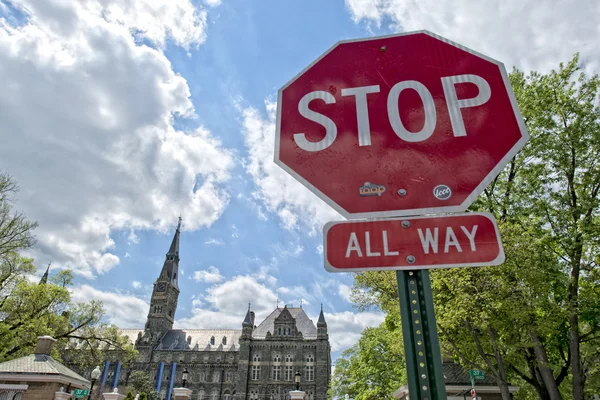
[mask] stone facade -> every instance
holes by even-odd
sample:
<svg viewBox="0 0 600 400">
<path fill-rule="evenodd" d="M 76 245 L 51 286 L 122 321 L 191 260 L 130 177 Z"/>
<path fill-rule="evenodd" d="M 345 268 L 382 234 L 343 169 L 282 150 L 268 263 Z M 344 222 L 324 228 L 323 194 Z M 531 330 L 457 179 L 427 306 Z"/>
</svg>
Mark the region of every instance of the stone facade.
<svg viewBox="0 0 600 400">
<path fill-rule="evenodd" d="M 301 386 L 310 400 L 325 400 L 329 385 L 331 359 L 327 328 L 322 309 L 316 328 L 301 307 L 277 307 L 260 325 L 255 325 L 254 314 L 249 308 L 240 330 L 201 330 L 173 329 L 173 322 L 179 296 L 178 277 L 180 225 L 178 226 L 160 275 L 154 284 L 145 330 L 127 329 L 122 330 L 134 343 L 139 353 L 138 359 L 128 369 L 117 368 L 114 361 L 98 383 L 106 382 L 102 389 L 109 392 L 113 386 L 126 387 L 131 372 L 139 370 L 148 372 L 154 379 L 160 399 L 173 400 L 171 389 L 182 385 L 182 371 L 187 368 L 188 374 L 186 387 L 192 390 L 191 400 L 286 400 L 290 391 L 295 389 L 294 376 L 298 371 L 301 375 Z"/>
</svg>

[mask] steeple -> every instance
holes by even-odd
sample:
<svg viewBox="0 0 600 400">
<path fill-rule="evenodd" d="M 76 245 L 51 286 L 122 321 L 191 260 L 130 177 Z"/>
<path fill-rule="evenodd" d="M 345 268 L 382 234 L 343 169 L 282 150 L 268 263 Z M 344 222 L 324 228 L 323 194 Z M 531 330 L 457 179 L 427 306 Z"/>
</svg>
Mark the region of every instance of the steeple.
<svg viewBox="0 0 600 400">
<path fill-rule="evenodd" d="M 327 339 L 328 338 L 327 327 L 327 323 L 326 323 L 323 311 L 323 306 L 321 303 L 321 309 L 317 324 L 317 337 L 319 338 L 323 338 Z"/>
<path fill-rule="evenodd" d="M 247 313 L 243 322 L 242 323 L 242 339 L 251 339 L 253 330 L 254 328 L 254 316 L 255 318 L 254 312 L 251 311 L 251 306 L 249 302 L 249 305 Z"/>
<path fill-rule="evenodd" d="M 46 284 L 48 279 L 51 262 L 50 262 L 47 267 L 46 271 L 45 272 L 40 280 L 39 284 Z"/>
<path fill-rule="evenodd" d="M 179 217 L 178 224 L 170 247 L 168 252 L 167 252 L 165 261 L 159 279 L 166 279 L 176 287 L 178 287 L 178 282 L 177 278 L 178 272 L 179 255 L 179 251 L 180 231 L 182 219 L 183 218 Z"/>
<path fill-rule="evenodd" d="M 154 285 L 154 289 L 151 297 L 150 308 L 147 319 L 143 341 L 146 345 L 151 344 L 155 344 L 157 339 L 163 336 L 166 331 L 172 329 L 179 296 L 178 280 L 179 244 L 181 224 L 181 216 L 178 223 L 171 245 L 168 251 L 160 274 Z"/>
<path fill-rule="evenodd" d="M 327 327 L 327 323 L 326 323 L 323 311 L 323 307 L 321 303 L 321 308 L 320 313 L 317 324 L 317 327 Z"/>
</svg>

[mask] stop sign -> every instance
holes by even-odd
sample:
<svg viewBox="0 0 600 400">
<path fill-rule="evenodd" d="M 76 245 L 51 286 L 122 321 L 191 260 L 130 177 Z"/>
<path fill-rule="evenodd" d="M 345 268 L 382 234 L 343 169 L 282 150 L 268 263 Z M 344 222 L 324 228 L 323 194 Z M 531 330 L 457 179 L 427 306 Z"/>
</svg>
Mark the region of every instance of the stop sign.
<svg viewBox="0 0 600 400">
<path fill-rule="evenodd" d="M 279 90 L 275 155 L 275 162 L 347 218 L 399 216 L 464 211 L 529 139 L 503 64 L 429 32 L 420 31 L 392 36 L 339 42 Z"/>
</svg>

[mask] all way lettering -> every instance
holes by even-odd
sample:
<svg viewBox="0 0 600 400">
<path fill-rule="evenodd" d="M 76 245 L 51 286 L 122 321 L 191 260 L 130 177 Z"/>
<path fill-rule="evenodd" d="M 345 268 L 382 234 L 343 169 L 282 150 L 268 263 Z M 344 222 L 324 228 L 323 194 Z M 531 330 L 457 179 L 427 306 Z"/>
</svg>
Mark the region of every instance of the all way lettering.
<svg viewBox="0 0 600 400">
<path fill-rule="evenodd" d="M 371 242 L 371 231 L 364 231 L 364 254 L 361 248 L 356 232 L 350 232 L 348 244 L 346 252 L 346 258 L 349 258 L 354 251 L 358 257 L 375 257 L 388 256 L 399 256 L 399 251 L 390 250 L 388 232 L 384 229 L 381 233 L 383 248 L 378 251 L 374 251 Z M 440 227 L 435 228 L 417 229 L 418 234 L 420 239 L 424 254 L 429 254 L 431 252 L 437 254 L 440 249 L 439 233 Z M 448 253 L 451 251 L 462 252 L 463 249 L 452 227 L 445 227 L 445 238 L 443 241 L 443 253 Z M 475 236 L 477 231 L 478 225 L 474 225 L 469 228 L 461 225 L 460 229 L 469 241 L 469 245 L 470 251 L 477 251 Z"/>
<path fill-rule="evenodd" d="M 348 221 L 327 223 L 324 229 L 324 253 L 326 269 L 333 272 L 393 269 L 416 269 L 464 266 L 498 265 L 505 259 L 496 224 L 492 215 L 485 213 L 468 213 L 439 217 L 417 217 L 371 221 Z"/>
</svg>

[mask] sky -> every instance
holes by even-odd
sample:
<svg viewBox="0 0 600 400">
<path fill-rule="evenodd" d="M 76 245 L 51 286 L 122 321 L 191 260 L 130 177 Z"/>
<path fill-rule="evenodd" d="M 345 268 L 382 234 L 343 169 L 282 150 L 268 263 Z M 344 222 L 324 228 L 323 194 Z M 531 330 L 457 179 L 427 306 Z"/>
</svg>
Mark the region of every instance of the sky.
<svg viewBox="0 0 600 400">
<path fill-rule="evenodd" d="M 583 67 L 592 74 L 600 71 L 600 2 L 588 0 L 458 0 L 442 2 L 435 0 L 202 0 L 0 0 L 0 170 L 13 176 L 20 188 L 15 204 L 28 218 L 39 222 L 36 245 L 26 254 L 34 258 L 40 275 L 50 261 L 52 271 L 69 268 L 76 275 L 72 293 L 76 301 L 95 299 L 104 301 L 107 320 L 124 328 L 144 327 L 152 285 L 160 271 L 180 214 L 183 220 L 180 250 L 180 294 L 175 326 L 182 328 L 239 328 L 250 301 L 259 321 L 279 305 L 301 306 L 315 322 L 322 304 L 327 319 L 334 358 L 357 341 L 362 330 L 384 320 L 378 309 L 360 313 L 349 299 L 353 275 L 325 272 L 323 265 L 321 228 L 325 222 L 343 218 L 273 163 L 277 90 L 337 41 L 426 29 L 519 69 L 547 72 L 579 51 Z"/>
</svg>

